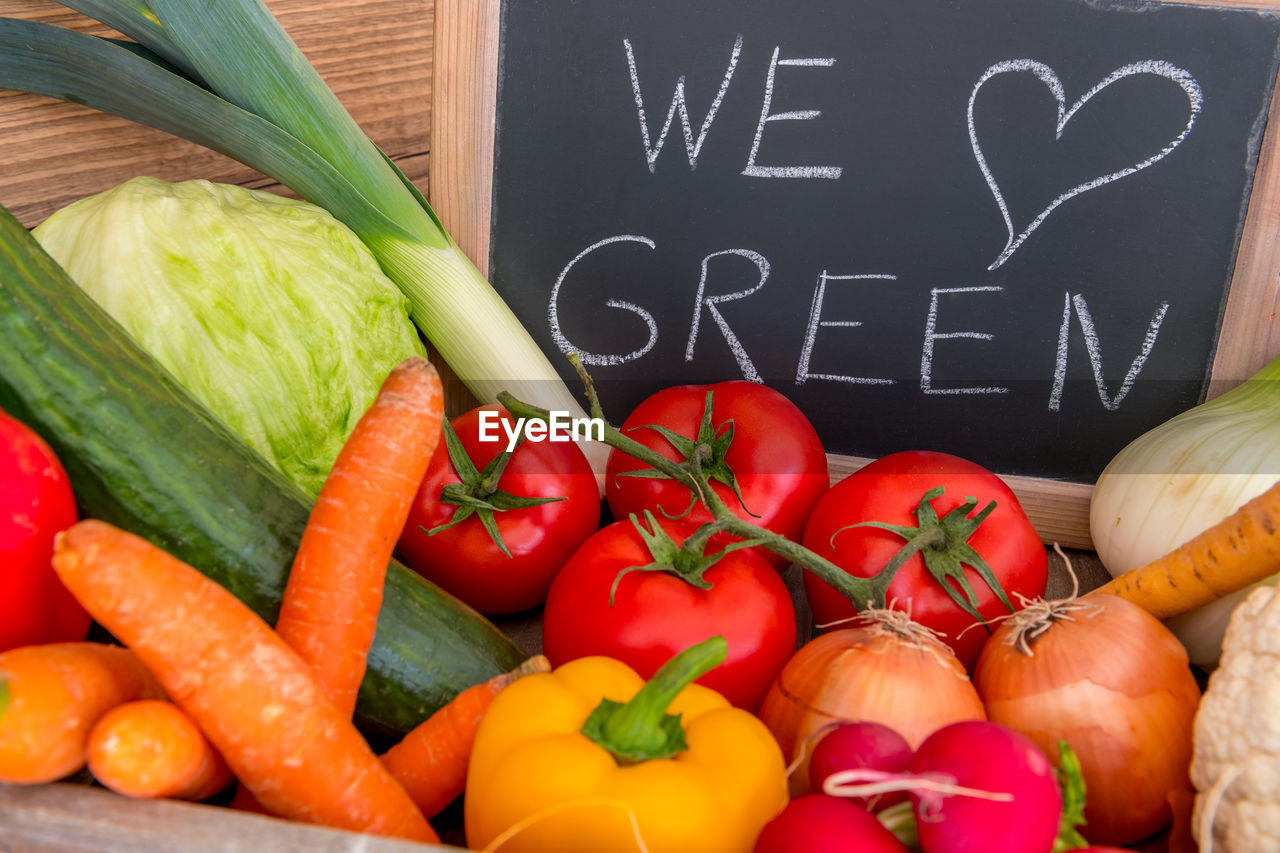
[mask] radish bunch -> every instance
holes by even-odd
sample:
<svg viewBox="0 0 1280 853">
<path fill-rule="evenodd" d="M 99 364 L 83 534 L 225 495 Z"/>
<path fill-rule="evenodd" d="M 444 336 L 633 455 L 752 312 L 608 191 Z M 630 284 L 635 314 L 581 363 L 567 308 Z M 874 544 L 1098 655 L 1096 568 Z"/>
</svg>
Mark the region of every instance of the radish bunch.
<svg viewBox="0 0 1280 853">
<path fill-rule="evenodd" d="M 850 723 L 837 726 L 816 744 L 810 763 L 811 793 L 794 799 L 760 834 L 754 853 L 788 853 L 811 850 L 904 853 L 909 849 L 873 812 L 881 813 L 904 795 L 910 799 L 919 849 L 925 853 L 1050 853 L 1058 836 L 1063 814 L 1063 797 L 1053 763 L 1029 738 L 1004 726 L 986 721 L 966 721 L 945 726 L 927 737 L 913 753 L 895 731 L 876 723 Z"/>
</svg>

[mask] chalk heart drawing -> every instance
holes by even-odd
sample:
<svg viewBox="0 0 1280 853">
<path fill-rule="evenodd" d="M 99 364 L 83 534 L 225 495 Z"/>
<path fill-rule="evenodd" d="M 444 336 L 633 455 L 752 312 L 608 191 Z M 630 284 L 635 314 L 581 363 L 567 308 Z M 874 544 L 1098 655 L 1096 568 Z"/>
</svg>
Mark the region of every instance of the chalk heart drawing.
<svg viewBox="0 0 1280 853">
<path fill-rule="evenodd" d="M 1115 181 L 1151 166 L 1171 153 L 1190 134 L 1202 105 L 1202 93 L 1194 77 L 1183 69 L 1161 60 L 1147 60 L 1129 64 L 1115 70 L 1068 108 L 1063 85 L 1054 71 L 1043 63 L 1028 59 L 1000 61 L 987 69 L 974 86 L 968 105 L 968 128 L 973 153 L 1000 210 L 1008 233 L 1008 240 L 1004 249 L 988 269 L 993 270 L 1004 264 L 1021 245 L 1058 206 L 1075 196 Z M 1051 92 L 1057 100 L 1056 138 L 1060 139 L 1068 122 L 1093 96 L 1117 81 L 1140 74 L 1154 75 L 1168 79 L 1182 88 L 1187 95 L 1189 106 L 1187 123 L 1180 133 L 1157 153 L 1135 164 L 1081 183 L 1060 194 L 1031 221 L 1021 232 L 1017 232 L 1005 199 L 990 169 L 979 145 L 974 116 L 974 107 L 979 91 L 991 79 L 1001 74 L 1014 72 L 1034 74 Z"/>
</svg>

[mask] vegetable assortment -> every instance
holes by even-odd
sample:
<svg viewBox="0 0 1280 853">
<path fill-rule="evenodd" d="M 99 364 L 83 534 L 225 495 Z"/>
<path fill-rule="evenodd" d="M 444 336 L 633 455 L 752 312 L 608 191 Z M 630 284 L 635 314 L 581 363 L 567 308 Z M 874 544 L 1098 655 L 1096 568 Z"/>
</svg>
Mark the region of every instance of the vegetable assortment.
<svg viewBox="0 0 1280 853">
<path fill-rule="evenodd" d="M 216 4 L 178 0 L 75 0 L 64 4 L 124 34 L 134 45 L 38 22 L 0 18 L 0 86 L 63 99 L 156 128 L 228 155 L 270 177 L 332 214 L 358 236 L 410 302 L 412 321 L 477 397 L 489 403 L 500 390 L 512 389 L 549 407 L 576 413 L 581 407 L 528 332 L 448 234 L 422 196 L 383 152 L 367 137 L 261 0 L 220 0 Z"/>
<path fill-rule="evenodd" d="M 4 511 L 0 516 L 0 636 L 0 784 L 39 784 L 84 773 L 125 796 L 219 801 L 293 820 L 430 843 L 453 831 L 473 850 L 953 853 L 1103 851 L 1176 832 L 1193 798 L 1201 849 L 1257 850 L 1274 840 L 1255 817 L 1274 806 L 1251 746 L 1274 758 L 1266 733 L 1248 736 L 1276 690 L 1269 590 L 1239 608 L 1204 702 L 1180 640 L 1162 623 L 1273 576 L 1280 554 L 1270 449 L 1251 437 L 1269 423 L 1278 361 L 1240 389 L 1180 417 L 1126 449 L 1097 484 L 1094 539 L 1115 579 L 1100 590 L 1047 601 L 1048 553 L 1009 486 L 977 462 L 922 448 L 885 455 L 832 486 L 824 446 L 801 410 L 764 384 L 737 380 L 663 389 L 611 425 L 580 365 L 588 405 L 582 408 L 401 174 L 354 125 L 259 0 L 75 3 L 140 43 L 140 48 L 28 22 L 0 20 L 0 85 L 68 97 L 216 147 L 277 178 L 313 204 L 202 182 L 171 186 L 144 177 L 62 211 L 32 235 L 0 211 L 0 341 L 0 418 Z M 599 490 L 599 446 L 518 438 L 511 425 L 586 410 L 601 423 L 609 455 Z M 260 283 L 224 268 L 245 246 L 211 238 L 253 220 L 268 268 L 300 263 L 304 281 Z M 418 332 L 486 404 L 448 420 L 442 384 Z M 520 649 L 484 616 L 540 610 L 542 657 Z M 819 634 L 805 635 L 783 571 L 794 565 Z M 157 302 L 200 318 L 204 339 L 175 335 L 173 315 L 140 310 Z M 1196 517 L 1167 540 L 1153 532 L 1166 512 Z M 37 523 L 18 532 L 19 500 L 30 500 Z M 153 279 L 118 275 L 146 254 Z M 90 616 L 119 644 L 87 642 Z M 191 222 L 170 213 L 209 202 Z M 259 398 L 247 382 L 274 384 Z"/>
<path fill-rule="evenodd" d="M 0 212 L 0 339 L 11 345 L 0 347 L 0 407 L 42 435 L 67 470 L 81 515 L 107 521 L 142 537 L 207 573 L 271 623 L 276 619 L 290 567 L 314 501 L 215 418 L 64 273 L 6 210 Z M 526 656 L 492 624 L 397 562 L 391 562 L 358 710 L 363 721 L 378 729 L 403 733 L 464 688 L 517 666 Z"/>
<path fill-rule="evenodd" d="M 469 523 L 485 536 L 491 585 L 523 580 L 502 514 L 568 504 L 546 490 L 500 488 L 528 442 L 502 454 L 446 428 L 439 377 L 424 358 L 398 364 L 344 442 L 316 500 L 279 540 L 280 605 L 258 612 L 211 568 L 208 577 L 185 560 L 180 543 L 151 542 L 92 513 L 59 536 L 52 567 L 96 620 L 131 649 L 126 658 L 153 678 L 144 695 L 114 695 L 81 715 L 70 758 L 58 769 L 17 781 L 41 781 L 97 766 L 104 784 L 133 795 L 205 798 L 238 781 L 234 806 L 327 825 L 421 840 L 439 838 L 429 821 L 462 795 L 467 845 L 542 850 L 571 838 L 584 849 L 780 849 L 798 819 L 808 841 L 940 853 L 988 849 L 990 825 L 1002 826 L 1020 850 L 1049 852 L 1072 810 L 1052 757 L 1063 744 L 1076 749 L 1105 806 L 1135 794 L 1114 788 L 1115 761 L 1161 764 L 1164 782 L 1124 787 L 1167 793 L 1190 761 L 1186 750 L 1167 749 L 1156 759 L 1089 741 L 1051 685 L 1024 710 L 1001 687 L 996 643 L 1010 633 L 1049 646 L 1077 601 L 1043 603 L 1045 550 L 1025 547 L 1026 516 L 993 475 L 965 460 L 924 452 L 896 454 L 879 466 L 918 500 L 894 513 L 856 508 L 848 478 L 813 502 L 803 535 L 771 529 L 744 508 L 733 465 L 721 461 L 704 472 L 703 441 L 726 450 L 768 428 L 716 412 L 716 387 L 701 389 L 702 415 L 689 431 L 604 428 L 605 443 L 639 461 L 643 477 L 616 472 L 617 479 L 655 480 L 684 489 L 679 508 L 657 503 L 598 528 L 599 498 L 584 487 L 596 505 L 564 548 L 542 612 L 544 657 L 474 675 L 433 705 L 394 719 L 382 707 L 363 720 L 406 719 L 405 736 L 379 756 L 353 722 L 356 688 L 378 664 L 380 621 L 406 601 L 397 579 L 415 576 L 391 558 L 409 535 L 436 536 Z M 1153 616 L 1116 597 L 1145 620 L 1150 636 L 1127 655 L 1156 686 L 1132 688 L 1137 711 L 1107 708 L 1151 745 L 1162 738 L 1189 748 L 1188 725 L 1199 693 L 1180 654 L 1156 668 L 1143 655 L 1180 646 Z M 796 562 L 850 610 L 797 649 L 795 607 L 777 565 Z M 160 700 L 172 762 L 144 769 L 109 732 L 128 725 L 136 699 Z M 41 252 L 15 234 L 9 245 L 25 286 L 69 290 L 61 311 L 117 329 Z M 1106 809 L 1095 809 L 1093 839 L 1126 843 L 1158 831 L 1172 820 L 1167 801 L 1150 802 L 1114 835 Z M 853 569 L 821 554 L 822 546 L 866 531 L 886 535 L 881 567 Z M 159 372 L 151 422 L 219 423 Z M 523 457 L 566 489 L 593 479 L 581 453 Z M 271 471 L 253 452 L 217 429 L 212 448 L 254 471 Z M 122 335 L 111 350 L 116 365 L 146 376 L 149 359 Z M 1113 635 L 1082 619 L 1069 649 L 1114 648 Z M 433 492 L 463 517 L 410 529 Z M 31 415 L 44 378 L 38 371 L 13 393 Z M 478 491 L 530 498 L 527 507 L 484 508 Z M 544 411 L 504 394 L 502 417 L 544 417 Z M 972 674 L 955 649 L 969 635 L 983 651 Z M 655 431 L 677 459 L 631 437 Z M 71 444 L 72 459 L 96 464 L 105 454 Z M 1179 722 L 1168 722 L 1158 703 L 1172 689 Z M 68 346 L 65 361 L 87 374 L 96 368 Z M 17 680 L 4 681 L 14 707 L 29 701 Z M 457 477 L 433 479 L 430 466 L 446 459 Z M 976 767 L 959 761 L 966 744 L 985 757 Z M 913 575 L 901 574 L 921 550 L 930 554 Z M 31 304 L 20 311 L 39 318 L 56 309 Z M 446 626 L 417 623 L 435 639 Z M 177 733 L 186 721 L 205 741 Z M 184 741 L 200 759 L 179 760 Z M 995 518 L 994 539 L 976 535 Z"/>
</svg>

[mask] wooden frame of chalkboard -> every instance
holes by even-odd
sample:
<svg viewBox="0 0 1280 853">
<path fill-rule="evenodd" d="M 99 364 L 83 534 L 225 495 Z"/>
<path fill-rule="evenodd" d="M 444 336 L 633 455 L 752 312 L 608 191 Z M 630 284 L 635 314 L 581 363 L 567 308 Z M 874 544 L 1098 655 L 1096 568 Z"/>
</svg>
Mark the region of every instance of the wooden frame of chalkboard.
<svg viewBox="0 0 1280 853">
<path fill-rule="evenodd" d="M 430 199 L 451 234 L 483 271 L 490 273 L 495 190 L 495 137 L 499 121 L 500 64 L 503 60 L 504 6 L 502 0 L 451 0 L 436 3 L 431 144 L 429 171 Z M 1277 170 L 1278 135 L 1271 120 L 1277 116 L 1276 64 L 1271 63 L 1259 115 L 1244 163 L 1251 172 L 1245 180 L 1245 193 L 1234 229 L 1234 257 L 1228 259 L 1225 294 L 1220 303 L 1209 368 L 1200 388 L 1200 400 L 1212 397 L 1245 379 L 1280 351 L 1280 241 L 1275 233 L 1280 212 L 1280 174 Z M 1092 483 L 1003 470 L 997 463 L 993 466 L 1015 489 L 1045 542 L 1089 550 L 1088 506 Z M 1152 7 L 1198 7 L 1232 13 L 1273 28 L 1280 0 L 1260 2 L 1179 0 L 1133 3 L 1074 0 L 1097 11 L 1139 12 Z M 865 456 L 834 453 L 830 455 L 833 480 L 841 478 L 869 461 Z M 1048 72 L 1038 76 L 1052 90 L 1056 79 Z M 1059 93 L 1059 134 L 1063 123 L 1063 97 Z M 660 99 L 653 112 L 666 110 L 666 102 Z M 1063 328 L 1072 315 L 1068 301 Z M 1183 85 L 1193 104 L 1197 94 Z M 1036 3 L 1023 1 L 1020 6 L 1033 9 Z M 660 126 L 661 114 L 649 119 Z M 1088 98 L 1082 97 L 1067 117 Z M 1010 244 L 1015 230 L 1010 222 Z"/>
</svg>

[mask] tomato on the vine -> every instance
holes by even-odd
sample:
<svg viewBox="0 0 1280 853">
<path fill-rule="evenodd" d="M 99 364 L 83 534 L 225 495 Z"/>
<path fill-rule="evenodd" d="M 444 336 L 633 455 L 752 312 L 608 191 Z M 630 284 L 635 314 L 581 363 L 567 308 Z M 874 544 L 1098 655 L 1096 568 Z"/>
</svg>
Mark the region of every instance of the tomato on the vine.
<svg viewBox="0 0 1280 853">
<path fill-rule="evenodd" d="M 543 616 L 543 650 L 554 666 L 588 655 L 604 655 L 623 661 L 648 680 L 673 654 L 717 634 L 724 637 L 729 648 L 725 662 L 697 680 L 718 692 L 736 706 L 755 711 L 775 676 L 795 650 L 797 633 L 794 605 L 781 575 L 755 549 L 741 548 L 713 555 L 709 566 L 675 557 L 674 552 L 693 530 L 685 523 L 668 520 L 657 521 L 651 514 L 641 529 L 630 520 L 612 522 L 587 539 L 564 566 L 551 586 Z"/>
<path fill-rule="evenodd" d="M 805 530 L 803 545 L 856 576 L 871 577 L 883 569 L 906 543 L 906 537 L 932 515 L 963 531 L 964 541 L 955 543 L 949 553 L 925 546 L 929 559 L 950 567 L 944 580 L 931 574 L 921 553 L 912 554 L 893 576 L 885 598 L 889 606 L 908 611 L 914 620 L 940 633 L 967 668 L 971 668 L 988 634 L 975 615 L 957 602 L 956 597 L 965 598 L 965 584 L 972 590 L 971 607 L 985 621 L 1009 612 L 1018 595 L 1030 598 L 1043 595 L 1047 581 L 1047 551 L 1014 493 L 997 475 L 974 462 L 953 455 L 930 451 L 902 451 L 877 459 L 835 484 L 814 508 Z M 811 573 L 805 573 L 804 586 L 815 620 L 821 625 L 851 618 L 856 610 L 846 598 Z M 999 596 L 978 569 L 983 561 L 1004 593 Z M 947 518 L 970 499 L 973 505 Z M 898 530 L 866 525 L 867 521 L 894 527 Z M 928 499 L 925 495 L 938 488 L 942 492 Z M 992 501 L 995 505 L 986 516 L 981 515 Z"/>
<path fill-rule="evenodd" d="M 0 410 L 0 651 L 25 645 L 85 639 L 91 618 L 56 577 L 51 565 L 55 535 L 77 521 L 78 516 L 73 491 L 64 468 L 49 445 L 28 426 Z"/>
<path fill-rule="evenodd" d="M 513 613 L 542 604 L 555 574 L 570 555 L 599 526 L 601 510 L 598 483 L 584 453 L 574 441 L 547 440 L 520 442 L 499 470 L 499 457 L 508 447 L 508 433 L 497 419 L 514 426 L 513 417 L 498 405 L 478 407 L 450 421 L 454 436 L 446 435 L 437 448 L 415 498 L 397 548 L 403 563 L 481 612 L 491 614 Z M 451 460 L 450 444 L 460 455 Z"/>
<path fill-rule="evenodd" d="M 795 541 L 801 537 L 809 512 L 830 484 L 826 454 L 816 431 L 800 409 L 777 390 L 745 380 L 664 388 L 642 401 L 619 428 L 623 434 L 678 463 L 688 459 L 696 446 L 705 445 L 709 455 L 700 463 L 718 496 L 737 516 Z M 710 520 L 710 514 L 685 487 L 671 479 L 645 475 L 648 465 L 614 448 L 607 464 L 606 499 L 615 518 L 622 519 L 648 510 L 665 517 L 682 517 L 697 525 Z M 765 549 L 759 550 L 776 568 L 785 561 Z"/>
</svg>

